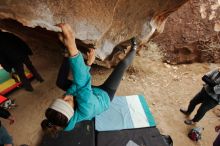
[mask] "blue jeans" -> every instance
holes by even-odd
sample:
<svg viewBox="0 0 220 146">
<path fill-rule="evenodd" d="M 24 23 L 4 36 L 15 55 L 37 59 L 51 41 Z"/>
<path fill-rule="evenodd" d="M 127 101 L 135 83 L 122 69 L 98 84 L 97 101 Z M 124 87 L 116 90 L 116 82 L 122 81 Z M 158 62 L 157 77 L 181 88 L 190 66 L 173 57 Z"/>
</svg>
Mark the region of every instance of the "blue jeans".
<svg viewBox="0 0 220 146">
<path fill-rule="evenodd" d="M 1 125 L 0 128 L 0 145 L 8 144 L 12 144 L 13 142 L 12 143 L 12 138 L 8 133 L 6 129 Z"/>
</svg>

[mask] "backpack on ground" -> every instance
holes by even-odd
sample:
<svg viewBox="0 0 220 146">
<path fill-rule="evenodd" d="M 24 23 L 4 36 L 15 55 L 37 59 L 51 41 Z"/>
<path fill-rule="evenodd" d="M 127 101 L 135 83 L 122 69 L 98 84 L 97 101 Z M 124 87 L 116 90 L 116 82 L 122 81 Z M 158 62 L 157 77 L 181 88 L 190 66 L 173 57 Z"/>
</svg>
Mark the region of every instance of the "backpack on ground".
<svg viewBox="0 0 220 146">
<path fill-rule="evenodd" d="M 205 129 L 201 127 L 196 127 L 192 129 L 191 129 L 188 134 L 188 136 L 191 140 L 196 141 L 200 140 L 202 135 L 202 131 Z"/>
</svg>

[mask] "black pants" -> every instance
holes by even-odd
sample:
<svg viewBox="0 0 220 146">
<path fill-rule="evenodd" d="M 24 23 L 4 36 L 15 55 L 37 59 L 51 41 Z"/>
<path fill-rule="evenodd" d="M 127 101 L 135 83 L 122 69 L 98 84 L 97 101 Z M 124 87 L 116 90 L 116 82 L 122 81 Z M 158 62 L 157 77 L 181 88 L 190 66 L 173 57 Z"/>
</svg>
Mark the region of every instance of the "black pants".
<svg viewBox="0 0 220 146">
<path fill-rule="evenodd" d="M 220 133 L 219 133 L 215 140 L 213 144 L 213 146 L 220 146 Z"/>
<path fill-rule="evenodd" d="M 114 97 L 116 91 L 119 85 L 121 80 L 122 80 L 123 75 L 126 70 L 132 62 L 136 52 L 135 50 L 131 50 L 123 60 L 119 62 L 120 63 L 116 66 L 114 70 L 102 85 L 98 86 L 97 87 L 102 89 L 107 92 L 109 96 L 111 101 Z M 64 58 L 64 59 L 59 71 L 57 81 L 56 83 L 58 87 L 65 91 L 71 86 L 72 82 L 72 81 L 68 79 L 68 75 L 70 70 L 70 65 L 68 59 L 69 58 Z"/>
<path fill-rule="evenodd" d="M 23 63 L 17 63 L 13 65 L 13 67 L 15 71 L 18 75 L 21 81 L 24 86 L 25 87 L 30 86 L 30 82 L 27 78 L 25 74 L 24 65 L 25 64 L 28 69 L 33 75 L 37 80 L 41 80 L 42 78 L 37 71 L 33 65 L 31 61 L 28 56 L 24 59 Z"/>
<path fill-rule="evenodd" d="M 208 95 L 204 88 L 202 88 L 202 90 L 191 100 L 189 105 L 188 107 L 187 114 L 191 114 L 195 108 L 196 106 L 197 105 L 201 103 L 201 104 L 196 114 L 192 120 L 193 122 L 197 122 L 201 120 L 207 111 L 208 111 L 218 105 L 218 102 L 213 99 L 213 98 Z"/>
</svg>

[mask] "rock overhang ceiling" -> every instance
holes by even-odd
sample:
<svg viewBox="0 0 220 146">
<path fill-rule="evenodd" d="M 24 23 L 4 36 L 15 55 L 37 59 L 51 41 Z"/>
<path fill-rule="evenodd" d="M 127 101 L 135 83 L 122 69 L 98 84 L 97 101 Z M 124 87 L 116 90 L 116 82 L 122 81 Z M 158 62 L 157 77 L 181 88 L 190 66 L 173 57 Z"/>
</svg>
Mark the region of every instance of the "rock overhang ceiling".
<svg viewBox="0 0 220 146">
<path fill-rule="evenodd" d="M 52 42 L 57 40 L 55 33 L 61 31 L 54 25 L 63 22 L 69 23 L 75 31 L 76 37 L 85 46 L 93 45 L 96 49 L 97 58 L 102 62 L 105 60 L 104 66 L 110 67 L 117 63 L 117 57 L 108 57 L 118 53 L 117 50 L 113 51 L 118 45 L 134 36 L 138 38 L 139 43 L 146 43 L 154 35 L 163 31 L 164 25 L 168 16 L 189 0 L 113 0 L 68 0 L 13 0 L 0 0 L 0 28 L 13 33 L 20 37 L 32 46 L 36 46 L 32 40 L 39 39 L 37 44 L 43 46 L 46 41 L 53 43 Z M 42 34 L 37 35 L 37 31 L 36 27 L 40 27 L 45 29 Z M 34 32 L 34 35 L 30 34 Z M 34 30 L 28 29 L 33 28 Z"/>
</svg>

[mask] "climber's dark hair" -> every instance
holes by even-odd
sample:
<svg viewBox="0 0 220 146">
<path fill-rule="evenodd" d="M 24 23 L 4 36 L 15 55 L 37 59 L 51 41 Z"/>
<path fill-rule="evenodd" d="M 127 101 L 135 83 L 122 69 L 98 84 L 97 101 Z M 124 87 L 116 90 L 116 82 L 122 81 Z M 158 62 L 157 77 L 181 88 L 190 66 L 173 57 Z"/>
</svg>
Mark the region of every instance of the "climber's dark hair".
<svg viewBox="0 0 220 146">
<path fill-rule="evenodd" d="M 45 113 L 45 115 L 47 119 L 44 119 L 41 123 L 42 130 L 47 134 L 51 135 L 52 136 L 58 135 L 57 134 L 57 133 L 67 126 L 68 122 L 68 118 L 63 114 L 53 109 L 49 108 L 48 108 Z"/>
</svg>

